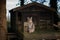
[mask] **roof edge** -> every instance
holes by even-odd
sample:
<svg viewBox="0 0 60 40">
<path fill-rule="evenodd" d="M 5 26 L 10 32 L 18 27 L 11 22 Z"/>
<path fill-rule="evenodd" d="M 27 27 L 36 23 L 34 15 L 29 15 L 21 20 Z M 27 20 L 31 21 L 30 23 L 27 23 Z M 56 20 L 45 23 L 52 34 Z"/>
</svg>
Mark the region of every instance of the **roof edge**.
<svg viewBox="0 0 60 40">
<path fill-rule="evenodd" d="M 14 10 L 12 11 L 16 11 L 24 8 L 28 6 L 28 7 L 34 5 L 42 6 L 43 7 L 49 10 L 57 12 L 56 11 L 55 9 L 42 4 L 35 2 L 32 3 L 30 3 L 26 5 L 20 6 L 16 8 L 10 10 L 10 11 Z"/>
</svg>

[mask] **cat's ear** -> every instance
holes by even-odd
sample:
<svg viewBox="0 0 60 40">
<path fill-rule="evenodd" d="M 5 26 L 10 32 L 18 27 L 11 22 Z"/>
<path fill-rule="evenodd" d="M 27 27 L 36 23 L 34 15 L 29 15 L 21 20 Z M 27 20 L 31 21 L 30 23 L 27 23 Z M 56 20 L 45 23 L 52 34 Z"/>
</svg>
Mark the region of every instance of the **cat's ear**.
<svg viewBox="0 0 60 40">
<path fill-rule="evenodd" d="M 29 19 L 29 17 L 26 18 Z"/>
<path fill-rule="evenodd" d="M 32 17 L 31 18 L 32 20 Z"/>
</svg>

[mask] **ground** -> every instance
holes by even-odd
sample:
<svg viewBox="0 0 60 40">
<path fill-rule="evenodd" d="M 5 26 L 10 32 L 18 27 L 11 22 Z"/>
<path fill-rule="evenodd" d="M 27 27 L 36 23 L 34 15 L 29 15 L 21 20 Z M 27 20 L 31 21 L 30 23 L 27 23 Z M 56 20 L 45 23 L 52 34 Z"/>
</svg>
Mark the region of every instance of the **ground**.
<svg viewBox="0 0 60 40">
<path fill-rule="evenodd" d="M 40 32 L 28 33 L 25 32 L 24 35 L 24 40 L 36 40 L 49 39 L 59 39 L 60 37 L 60 31 L 50 31 L 52 30 L 48 31 L 46 30 L 41 30 Z"/>
</svg>

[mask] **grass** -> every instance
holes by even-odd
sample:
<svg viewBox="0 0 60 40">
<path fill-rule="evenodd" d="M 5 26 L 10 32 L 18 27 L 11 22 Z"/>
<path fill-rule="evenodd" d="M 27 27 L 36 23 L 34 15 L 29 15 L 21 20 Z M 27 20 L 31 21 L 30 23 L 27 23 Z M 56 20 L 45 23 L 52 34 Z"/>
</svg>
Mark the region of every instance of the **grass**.
<svg viewBox="0 0 60 40">
<path fill-rule="evenodd" d="M 53 36 L 58 35 L 60 35 L 60 31 L 58 31 L 51 29 L 43 29 L 45 30 L 40 29 L 36 29 L 36 31 L 32 33 L 26 33 L 28 32 L 24 33 L 24 39 L 27 40 L 40 40 L 42 38 L 49 37 L 47 36 L 52 36 L 53 39 Z"/>
<path fill-rule="evenodd" d="M 41 40 L 43 38 L 48 38 L 48 36 L 52 36 L 50 37 L 53 38 L 53 36 L 58 35 L 60 35 L 60 31 L 59 30 L 57 31 L 53 29 L 49 29 L 45 28 L 41 29 L 38 27 L 36 27 L 35 32 L 31 33 L 24 32 L 24 33 L 21 32 L 21 36 L 23 34 L 24 36 L 24 40 Z"/>
</svg>

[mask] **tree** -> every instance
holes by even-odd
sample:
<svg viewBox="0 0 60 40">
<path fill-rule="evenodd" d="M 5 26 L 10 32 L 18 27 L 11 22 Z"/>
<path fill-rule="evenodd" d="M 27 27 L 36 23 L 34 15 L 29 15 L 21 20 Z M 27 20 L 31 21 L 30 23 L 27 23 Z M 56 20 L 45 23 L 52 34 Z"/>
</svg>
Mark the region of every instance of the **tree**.
<svg viewBox="0 0 60 40">
<path fill-rule="evenodd" d="M 52 1 L 54 0 L 50 0 L 50 7 L 54 8 L 57 12 L 57 0 Z"/>
<path fill-rule="evenodd" d="M 45 0 L 30 0 L 33 2 L 37 2 L 37 1 L 42 4 L 47 1 Z"/>
<path fill-rule="evenodd" d="M 21 6 L 25 5 L 24 4 L 24 0 L 21 0 Z"/>
<path fill-rule="evenodd" d="M 21 6 L 24 5 L 24 0 L 18 0 L 18 4 L 17 2 L 16 6 L 21 5 Z"/>
<path fill-rule="evenodd" d="M 57 14 L 58 13 L 57 8 L 57 0 L 52 1 L 54 0 L 50 0 L 50 7 L 54 8 L 56 11 L 54 15 L 54 24 L 58 24 L 57 23 L 59 20 L 59 18 Z"/>
</svg>

